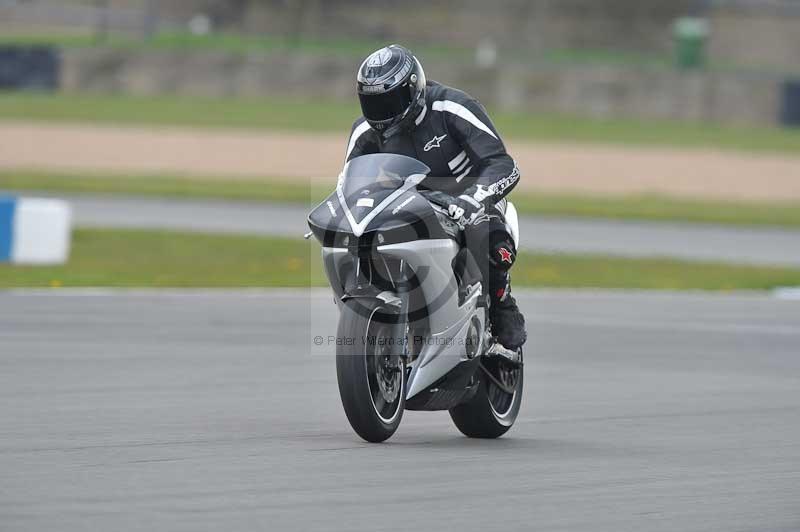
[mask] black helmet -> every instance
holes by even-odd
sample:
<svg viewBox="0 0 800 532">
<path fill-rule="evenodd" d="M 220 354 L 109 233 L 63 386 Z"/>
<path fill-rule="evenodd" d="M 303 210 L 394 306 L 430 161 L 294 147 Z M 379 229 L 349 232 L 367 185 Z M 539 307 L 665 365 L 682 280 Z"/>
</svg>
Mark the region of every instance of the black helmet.
<svg viewBox="0 0 800 532">
<path fill-rule="evenodd" d="M 390 45 L 371 54 L 360 66 L 357 78 L 357 89 L 363 115 L 371 127 L 381 132 L 386 138 L 413 122 L 424 108 L 426 80 L 422 66 L 410 50 L 398 45 Z"/>
</svg>

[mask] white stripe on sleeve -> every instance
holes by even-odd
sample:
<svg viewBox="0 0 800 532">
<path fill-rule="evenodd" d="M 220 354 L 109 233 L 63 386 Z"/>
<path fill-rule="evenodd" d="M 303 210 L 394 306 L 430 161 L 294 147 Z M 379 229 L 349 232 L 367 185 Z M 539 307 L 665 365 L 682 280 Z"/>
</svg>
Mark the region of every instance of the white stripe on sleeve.
<svg viewBox="0 0 800 532">
<path fill-rule="evenodd" d="M 415 124 L 418 125 L 423 121 L 427 112 L 427 105 L 425 105 L 420 113 L 415 120 Z"/>
<path fill-rule="evenodd" d="M 460 166 L 462 162 L 466 157 L 466 153 L 467 152 L 463 151 L 462 152 L 449 162 L 448 165 L 449 166 L 451 170 L 453 170 L 459 166 Z"/>
<path fill-rule="evenodd" d="M 468 158 L 465 158 L 463 162 L 454 169 L 451 171 L 455 174 L 462 172 L 465 167 L 471 162 Z"/>
<path fill-rule="evenodd" d="M 433 111 L 447 112 L 451 113 L 469 122 L 474 126 L 490 135 L 496 139 L 498 138 L 492 130 L 469 110 L 461 104 L 448 100 L 442 100 L 433 102 L 431 107 Z"/>
<path fill-rule="evenodd" d="M 348 145 L 345 160 L 348 159 L 354 147 L 356 142 L 361 135 L 367 131 L 371 127 L 367 121 L 364 121 L 356 127 L 352 133 Z"/>
<path fill-rule="evenodd" d="M 472 169 L 474 167 L 470 166 L 467 169 L 456 178 L 456 182 L 460 182 L 465 176 L 467 176 Z"/>
</svg>

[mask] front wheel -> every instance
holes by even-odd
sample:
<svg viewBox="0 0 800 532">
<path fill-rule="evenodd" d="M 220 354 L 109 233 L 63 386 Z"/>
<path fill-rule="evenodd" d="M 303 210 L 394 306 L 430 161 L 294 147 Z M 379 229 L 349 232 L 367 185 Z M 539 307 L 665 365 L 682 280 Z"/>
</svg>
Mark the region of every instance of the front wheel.
<svg viewBox="0 0 800 532">
<path fill-rule="evenodd" d="M 480 386 L 471 400 L 448 410 L 456 426 L 464 435 L 474 438 L 497 438 L 503 435 L 513 426 L 520 409 L 524 381 L 523 366 L 513 367 L 499 357 L 492 357 L 481 360 Z"/>
<path fill-rule="evenodd" d="M 393 322 L 392 315 L 385 314 L 380 300 L 348 299 L 342 306 L 337 334 L 336 369 L 341 400 L 347 417 L 354 431 L 367 442 L 379 443 L 391 437 L 400 424 L 405 404 L 405 367 L 402 352 L 403 346 L 398 344 L 393 334 L 397 327 Z"/>
</svg>

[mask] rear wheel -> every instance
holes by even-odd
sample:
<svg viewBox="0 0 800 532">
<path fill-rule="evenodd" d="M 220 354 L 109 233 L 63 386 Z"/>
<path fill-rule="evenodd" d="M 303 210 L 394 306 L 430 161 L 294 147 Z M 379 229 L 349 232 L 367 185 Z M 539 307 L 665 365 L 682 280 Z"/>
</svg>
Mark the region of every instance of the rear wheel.
<svg viewBox="0 0 800 532">
<path fill-rule="evenodd" d="M 337 336 L 337 379 L 342 403 L 347 417 L 354 431 L 366 441 L 378 443 L 386 440 L 395 432 L 401 421 L 405 403 L 405 368 L 401 347 L 393 336 L 396 327 L 383 311 L 382 302 L 378 300 L 352 299 L 345 302 L 342 306 Z"/>
<path fill-rule="evenodd" d="M 476 438 L 497 438 L 503 435 L 513 426 L 520 409 L 524 381 L 523 366 L 514 367 L 500 357 L 493 357 L 481 359 L 481 370 L 479 387 L 472 399 L 449 410 L 450 414 L 457 428 L 466 436 Z"/>
</svg>

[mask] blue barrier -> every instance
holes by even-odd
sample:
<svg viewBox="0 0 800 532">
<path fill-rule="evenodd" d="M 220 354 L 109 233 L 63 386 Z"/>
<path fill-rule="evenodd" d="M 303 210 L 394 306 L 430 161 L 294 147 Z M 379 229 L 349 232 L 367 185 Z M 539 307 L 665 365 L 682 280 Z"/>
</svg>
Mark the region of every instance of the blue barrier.
<svg viewBox="0 0 800 532">
<path fill-rule="evenodd" d="M 0 197 L 0 262 L 6 262 L 11 260 L 14 227 L 13 225 L 16 206 L 16 198 L 10 197 Z"/>
<path fill-rule="evenodd" d="M 788 80 L 783 83 L 781 108 L 780 115 L 780 123 L 785 126 L 800 127 L 800 80 Z"/>
<path fill-rule="evenodd" d="M 45 198 L 22 198 L 5 196 L 0 198 L 0 262 L 9 262 L 19 264 L 60 264 L 66 261 L 69 253 L 71 226 L 71 212 L 68 204 L 61 200 Z"/>
<path fill-rule="evenodd" d="M 56 48 L 49 46 L 35 46 L 1 45 L 0 50 L 0 89 L 11 89 L 54 90 L 59 88 L 61 64 L 60 54 Z"/>
</svg>

